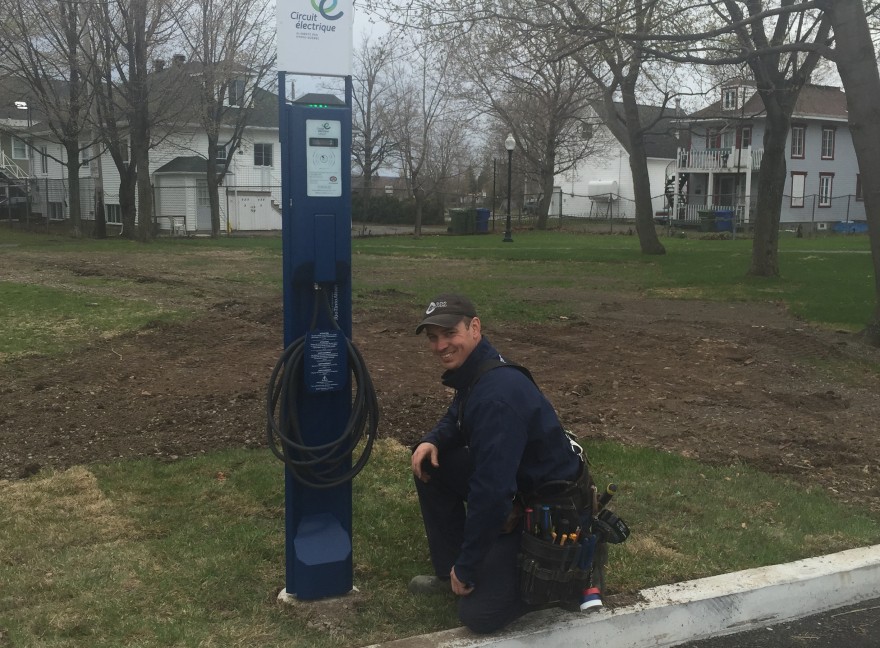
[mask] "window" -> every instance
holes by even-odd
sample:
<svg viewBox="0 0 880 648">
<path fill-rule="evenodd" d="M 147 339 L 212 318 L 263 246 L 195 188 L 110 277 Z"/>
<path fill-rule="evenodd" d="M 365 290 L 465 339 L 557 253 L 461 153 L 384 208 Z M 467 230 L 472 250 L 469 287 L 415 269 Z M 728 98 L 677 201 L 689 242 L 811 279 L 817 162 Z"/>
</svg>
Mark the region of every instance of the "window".
<svg viewBox="0 0 880 648">
<path fill-rule="evenodd" d="M 13 159 L 25 160 L 28 159 L 28 152 L 26 143 L 22 140 L 16 137 L 12 137 L 12 155 Z"/>
<path fill-rule="evenodd" d="M 46 145 L 42 145 L 40 148 L 40 170 L 42 174 L 48 174 L 48 150 Z"/>
<path fill-rule="evenodd" d="M 790 206 L 793 208 L 804 208 L 804 201 L 806 178 L 806 172 L 792 172 L 791 195 L 791 201 Z"/>
<path fill-rule="evenodd" d="M 273 144 L 266 144 L 254 143 L 254 166 L 264 166 L 269 167 L 273 166 Z"/>
<path fill-rule="evenodd" d="M 218 162 L 225 162 L 227 158 L 227 149 L 226 145 L 219 145 L 219 143 L 216 147 L 216 151 L 215 160 Z"/>
<path fill-rule="evenodd" d="M 734 87 L 735 88 L 725 88 L 722 92 L 722 108 L 726 110 L 737 108 L 737 101 L 738 89 Z"/>
<path fill-rule="evenodd" d="M 243 80 L 233 80 L 228 83 L 227 88 L 227 103 L 231 106 L 239 106 L 243 105 L 244 97 L 245 84 Z"/>
<path fill-rule="evenodd" d="M 49 202 L 48 205 L 49 220 L 64 220 L 64 207 L 62 202 Z"/>
<path fill-rule="evenodd" d="M 819 178 L 819 207 L 830 207 L 832 203 L 833 183 L 834 173 L 820 173 Z"/>
<path fill-rule="evenodd" d="M 861 174 L 857 174 L 856 189 L 856 194 L 855 199 L 860 202 L 864 200 L 863 195 L 863 189 L 861 177 Z"/>
<path fill-rule="evenodd" d="M 791 157 L 802 159 L 805 157 L 805 132 L 806 130 L 804 126 L 799 125 L 797 126 L 792 126 L 791 133 Z"/>
<path fill-rule="evenodd" d="M 107 203 L 105 206 L 105 222 L 109 224 L 122 224 L 121 215 L 121 206 L 118 204 Z"/>
<path fill-rule="evenodd" d="M 751 147 L 752 143 L 752 126 L 744 126 L 741 130 L 741 148 L 747 148 Z"/>
<path fill-rule="evenodd" d="M 735 131 L 731 130 L 725 130 L 721 136 L 721 147 L 727 149 L 731 149 L 735 147 Z"/>
<path fill-rule="evenodd" d="M 821 158 L 824 160 L 830 160 L 834 159 L 835 139 L 835 129 L 832 127 L 823 127 L 822 130 L 821 153 Z"/>
</svg>

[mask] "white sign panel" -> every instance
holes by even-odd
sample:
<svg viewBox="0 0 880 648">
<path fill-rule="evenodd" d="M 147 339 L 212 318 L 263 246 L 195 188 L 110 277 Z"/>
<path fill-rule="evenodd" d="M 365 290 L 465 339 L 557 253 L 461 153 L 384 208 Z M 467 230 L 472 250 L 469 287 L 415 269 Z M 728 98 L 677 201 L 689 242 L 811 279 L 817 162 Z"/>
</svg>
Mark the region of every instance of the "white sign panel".
<svg viewBox="0 0 880 648">
<path fill-rule="evenodd" d="M 307 195 L 311 197 L 340 197 L 342 193 L 341 181 L 342 175 L 341 133 L 341 122 L 334 120 L 321 120 L 307 119 L 306 124 L 306 131 Z"/>
<path fill-rule="evenodd" d="M 353 19 L 354 15 L 353 0 L 277 0 L 278 21 L 277 28 L 277 65 L 279 70 L 287 72 L 326 76 L 351 76 L 352 70 Z"/>
</svg>

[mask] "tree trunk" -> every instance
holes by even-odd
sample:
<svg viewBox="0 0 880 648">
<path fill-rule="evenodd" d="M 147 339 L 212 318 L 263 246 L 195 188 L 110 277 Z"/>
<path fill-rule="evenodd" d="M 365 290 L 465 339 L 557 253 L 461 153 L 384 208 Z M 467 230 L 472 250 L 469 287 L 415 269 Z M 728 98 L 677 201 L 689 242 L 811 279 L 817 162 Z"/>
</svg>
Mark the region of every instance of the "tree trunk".
<svg viewBox="0 0 880 648">
<path fill-rule="evenodd" d="M 137 239 L 136 232 L 136 214 L 137 214 L 135 197 L 136 189 L 136 175 L 129 171 L 120 175 L 119 196 L 119 200 L 122 224 L 122 237 L 132 240 Z"/>
<path fill-rule="evenodd" d="M 103 192 L 99 191 L 95 191 L 95 238 L 100 239 L 107 239 L 106 221 Z"/>
<path fill-rule="evenodd" d="M 211 218 L 211 238 L 219 238 L 221 230 L 219 194 L 219 184 L 216 173 L 209 174 L 207 187 Z"/>
<path fill-rule="evenodd" d="M 151 240 L 154 231 L 153 214 L 153 197 L 149 171 L 149 158 L 148 149 L 142 148 L 137 151 L 135 160 L 137 167 L 138 229 L 138 239 L 143 242 Z M 135 151 L 131 151 L 134 156 Z"/>
<path fill-rule="evenodd" d="M 425 193 L 423 189 L 419 188 L 414 191 L 415 209 L 415 219 L 414 234 L 417 238 L 421 236 L 422 226 L 422 216 Z"/>
<path fill-rule="evenodd" d="M 622 96 L 624 113 L 629 144 L 628 149 L 629 164 L 632 175 L 636 214 L 635 215 L 636 227 L 642 254 L 663 255 L 667 251 L 658 238 L 653 218 L 653 208 L 651 196 L 650 179 L 647 162 L 647 155 L 638 107 L 634 93 L 624 92 Z"/>
<path fill-rule="evenodd" d="M 66 165 L 68 177 L 68 198 L 69 202 L 68 206 L 70 218 L 71 234 L 73 237 L 78 238 L 82 235 L 82 221 L 80 192 L 80 180 L 79 175 L 80 163 L 79 159 L 80 155 L 78 141 L 65 142 L 67 157 Z"/>
<path fill-rule="evenodd" d="M 542 175 L 541 189 L 542 195 L 541 199 L 537 207 L 538 218 L 536 224 L 537 230 L 546 230 L 549 218 L 549 209 L 552 198 L 554 182 L 554 178 L 551 166 L 551 171 L 548 175 L 545 171 Z"/>
<path fill-rule="evenodd" d="M 767 126 L 763 140 L 764 152 L 758 177 L 758 193 L 756 205 L 754 234 L 751 265 L 747 274 L 752 276 L 773 277 L 779 276 L 778 237 L 782 203 L 787 170 L 786 159 L 786 146 L 790 125 L 790 112 L 773 107 L 773 98 L 764 98 L 767 109 Z"/>
<path fill-rule="evenodd" d="M 859 0 L 835 0 L 827 3 L 826 10 L 836 35 L 836 62 L 846 93 L 849 126 L 859 165 L 874 273 L 875 303 L 872 315 L 863 333 L 866 340 L 874 346 L 880 346 L 880 144 L 880 104 L 876 101 L 880 94 L 880 76 L 863 3 Z"/>
<path fill-rule="evenodd" d="M 213 142 L 209 136 L 208 151 L 208 158 L 206 162 L 206 181 L 211 220 L 211 237 L 216 239 L 220 237 L 221 226 L 220 219 L 219 186 L 222 179 L 217 172 L 216 164 L 214 161 L 216 158 L 216 138 Z"/>
</svg>

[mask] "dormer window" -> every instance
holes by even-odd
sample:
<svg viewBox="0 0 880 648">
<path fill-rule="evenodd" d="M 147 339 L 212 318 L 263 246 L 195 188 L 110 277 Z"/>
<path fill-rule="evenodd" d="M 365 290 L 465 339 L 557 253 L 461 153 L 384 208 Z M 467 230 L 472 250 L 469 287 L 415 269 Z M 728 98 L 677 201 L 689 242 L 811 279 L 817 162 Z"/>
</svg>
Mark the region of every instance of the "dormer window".
<svg viewBox="0 0 880 648">
<path fill-rule="evenodd" d="M 227 102 L 229 106 L 242 106 L 244 102 L 245 84 L 244 80 L 237 79 L 229 82 L 227 86 Z"/>
<path fill-rule="evenodd" d="M 725 110 L 737 109 L 738 87 L 731 87 L 722 89 L 722 108 Z"/>
</svg>

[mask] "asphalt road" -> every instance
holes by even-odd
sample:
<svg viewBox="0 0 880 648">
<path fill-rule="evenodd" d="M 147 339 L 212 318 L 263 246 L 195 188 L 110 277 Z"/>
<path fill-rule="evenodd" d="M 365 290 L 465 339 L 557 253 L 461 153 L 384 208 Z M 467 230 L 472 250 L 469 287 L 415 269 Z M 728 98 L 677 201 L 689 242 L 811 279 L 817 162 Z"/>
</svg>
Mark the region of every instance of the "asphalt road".
<svg viewBox="0 0 880 648">
<path fill-rule="evenodd" d="M 677 648 L 880 648 L 880 599 L 874 599 L 794 621 L 771 625 L 741 633 L 682 644 Z"/>
</svg>

